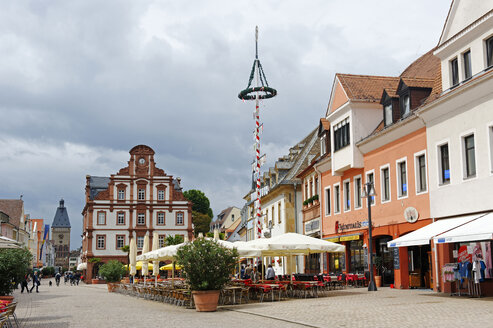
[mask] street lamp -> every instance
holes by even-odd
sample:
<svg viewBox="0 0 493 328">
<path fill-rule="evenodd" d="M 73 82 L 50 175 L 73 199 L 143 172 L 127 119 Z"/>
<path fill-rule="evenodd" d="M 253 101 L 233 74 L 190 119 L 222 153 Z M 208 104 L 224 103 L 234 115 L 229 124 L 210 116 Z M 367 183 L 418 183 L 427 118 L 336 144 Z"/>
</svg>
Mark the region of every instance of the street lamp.
<svg viewBox="0 0 493 328">
<path fill-rule="evenodd" d="M 369 263 L 370 281 L 368 287 L 368 291 L 377 291 L 377 288 L 375 284 L 373 270 L 372 235 L 371 207 L 372 198 L 376 195 L 374 188 L 373 182 L 368 182 L 364 184 L 364 189 L 362 192 L 362 197 L 367 198 L 368 216 L 369 241 L 368 250 L 369 248 Z"/>
</svg>

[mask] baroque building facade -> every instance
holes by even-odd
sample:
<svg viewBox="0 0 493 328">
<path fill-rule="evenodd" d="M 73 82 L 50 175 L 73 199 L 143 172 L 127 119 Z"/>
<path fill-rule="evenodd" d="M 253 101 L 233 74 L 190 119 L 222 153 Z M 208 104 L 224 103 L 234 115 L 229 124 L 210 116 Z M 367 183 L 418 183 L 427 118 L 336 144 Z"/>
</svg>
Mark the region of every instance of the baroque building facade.
<svg viewBox="0 0 493 328">
<path fill-rule="evenodd" d="M 164 246 L 166 235 L 180 235 L 192 238 L 192 216 L 191 203 L 184 197 L 179 178 L 175 179 L 156 166 L 154 159 L 155 151 L 147 145 L 138 145 L 130 150 L 130 158 L 128 165 L 109 177 L 86 176 L 86 186 L 85 191 L 86 203 L 82 212 L 83 220 L 82 260 L 84 264 L 86 281 L 97 275 L 98 265 L 113 259 L 126 263 L 127 255 L 122 249 L 125 245 L 129 245 L 131 238 L 135 238 L 139 254 L 144 246 L 144 236 L 149 236 L 149 249 L 152 249 L 153 233 L 157 231 L 159 248 Z M 90 263 L 92 258 L 100 258 L 100 263 Z"/>
<path fill-rule="evenodd" d="M 64 205 L 64 201 L 65 200 L 61 199 L 58 207 L 51 227 L 52 239 L 52 243 L 55 250 L 55 266 L 69 269 L 68 268 L 69 263 L 70 241 L 71 226 L 70 221 L 66 207 Z"/>
</svg>

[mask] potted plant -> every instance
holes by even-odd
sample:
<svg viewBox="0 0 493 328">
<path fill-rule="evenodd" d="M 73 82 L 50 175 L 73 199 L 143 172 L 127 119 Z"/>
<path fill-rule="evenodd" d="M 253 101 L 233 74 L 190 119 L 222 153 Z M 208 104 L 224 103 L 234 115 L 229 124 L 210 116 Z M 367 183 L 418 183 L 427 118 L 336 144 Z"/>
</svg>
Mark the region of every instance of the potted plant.
<svg viewBox="0 0 493 328">
<path fill-rule="evenodd" d="M 382 276 L 381 276 L 383 265 L 383 260 L 381 256 L 375 256 L 374 258 L 374 262 L 376 271 L 375 280 L 376 287 L 381 287 L 382 283 Z"/>
<path fill-rule="evenodd" d="M 304 202 L 303 200 L 303 209 L 307 209 L 308 207 L 309 202 L 307 198 Z"/>
<path fill-rule="evenodd" d="M 125 269 L 122 263 L 116 260 L 111 260 L 99 267 L 99 273 L 98 271 L 99 276 L 103 277 L 107 283 L 109 293 L 113 291 L 117 285 L 116 282 L 120 281 L 121 277 L 125 274 Z"/>
<path fill-rule="evenodd" d="M 315 205 L 318 205 L 319 203 L 319 195 L 317 194 L 312 197 L 313 201 L 314 206 Z"/>
<path fill-rule="evenodd" d="M 30 264 L 32 259 L 32 255 L 27 248 L 13 249 L 4 249 L 0 249 L 0 299 L 13 301 L 12 292 L 23 279 L 30 268 Z"/>
<path fill-rule="evenodd" d="M 184 277 L 191 289 L 197 311 L 204 312 L 216 311 L 219 297 L 219 292 L 230 279 L 230 275 L 234 270 L 237 262 L 238 254 L 237 249 L 230 249 L 220 246 L 216 241 L 199 238 L 179 248 L 176 257 L 177 263 L 182 266 L 182 270 Z"/>
</svg>

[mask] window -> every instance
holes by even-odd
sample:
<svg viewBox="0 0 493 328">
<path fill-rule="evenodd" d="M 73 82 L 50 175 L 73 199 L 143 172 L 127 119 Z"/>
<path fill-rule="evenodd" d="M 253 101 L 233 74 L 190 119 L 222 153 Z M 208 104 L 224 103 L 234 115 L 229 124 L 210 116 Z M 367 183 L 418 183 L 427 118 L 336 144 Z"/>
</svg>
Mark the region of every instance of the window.
<svg viewBox="0 0 493 328">
<path fill-rule="evenodd" d="M 391 125 L 393 122 L 392 107 L 392 103 L 388 103 L 390 104 L 385 105 L 384 110 L 384 118 L 385 126 Z"/>
<path fill-rule="evenodd" d="M 450 61 L 451 79 L 452 86 L 456 86 L 459 82 L 458 59 L 457 61 L 457 58 L 455 58 Z"/>
<path fill-rule="evenodd" d="M 472 134 L 463 138 L 464 142 L 464 148 L 466 167 L 465 166 L 466 172 L 465 171 L 466 175 L 467 178 L 474 177 L 476 174 L 475 152 L 475 149 L 474 134 Z"/>
<path fill-rule="evenodd" d="M 271 220 L 272 218 L 272 228 L 275 224 L 275 209 L 274 204 L 271 209 L 272 216 Z"/>
<path fill-rule="evenodd" d="M 409 94 L 407 94 L 403 96 L 401 105 L 402 107 L 402 117 L 405 117 L 409 115 L 410 113 L 410 98 Z"/>
<path fill-rule="evenodd" d="M 125 200 L 125 190 L 123 189 L 119 189 L 118 192 L 118 200 Z"/>
<path fill-rule="evenodd" d="M 318 195 L 319 191 L 318 190 L 319 187 L 318 182 L 318 177 L 315 177 L 315 186 L 314 195 Z"/>
<path fill-rule="evenodd" d="M 466 80 L 472 77 L 471 65 L 471 54 L 470 50 L 469 50 L 464 53 L 463 52 L 464 78 Z"/>
<path fill-rule="evenodd" d="M 96 238 L 97 243 L 96 248 L 99 249 L 103 249 L 107 248 L 105 246 L 106 236 L 104 235 L 97 235 L 97 240 Z"/>
<path fill-rule="evenodd" d="M 278 217 L 278 222 L 280 225 L 282 221 L 281 214 L 281 204 L 279 201 L 278 206 L 278 215 L 277 213 Z"/>
<path fill-rule="evenodd" d="M 136 241 L 137 249 L 142 249 L 144 245 L 144 236 L 138 236 Z"/>
<path fill-rule="evenodd" d="M 176 225 L 184 225 L 184 213 L 182 212 L 177 212 L 176 215 Z"/>
<path fill-rule="evenodd" d="M 321 137 L 320 142 L 321 151 L 321 155 L 323 155 L 327 152 L 326 141 L 326 135 L 325 135 Z"/>
<path fill-rule="evenodd" d="M 367 183 L 371 183 L 373 186 L 373 188 L 375 188 L 374 183 L 374 173 L 372 172 L 370 172 L 366 174 L 366 181 Z M 374 205 L 375 203 L 375 196 L 371 196 L 371 205 Z M 364 187 L 365 189 L 366 191 L 366 187 Z"/>
<path fill-rule="evenodd" d="M 350 182 L 349 180 L 345 180 L 343 185 L 344 191 L 344 211 L 348 211 L 351 209 L 350 202 Z"/>
<path fill-rule="evenodd" d="M 335 209 L 335 213 L 340 213 L 340 187 L 339 185 L 335 185 L 334 188 L 334 199 Z"/>
<path fill-rule="evenodd" d="M 331 192 L 330 187 L 329 187 L 325 189 L 325 215 L 328 216 L 331 214 Z"/>
<path fill-rule="evenodd" d="M 445 184 L 450 183 L 450 178 L 449 157 L 449 151 L 448 144 L 444 144 L 439 147 L 440 159 L 440 164 L 439 162 L 440 170 L 440 184 Z"/>
<path fill-rule="evenodd" d="M 140 225 L 145 225 L 146 221 L 145 223 L 145 213 L 138 213 L 137 218 L 137 224 Z"/>
<path fill-rule="evenodd" d="M 125 225 L 125 213 L 123 212 L 118 212 L 117 215 L 117 225 Z"/>
<path fill-rule="evenodd" d="M 106 223 L 106 213 L 104 212 L 98 212 L 98 225 L 105 225 Z"/>
<path fill-rule="evenodd" d="M 337 151 L 342 148 L 350 144 L 350 135 L 349 122 L 349 118 L 346 118 L 346 119 L 334 126 L 334 150 Z"/>
<path fill-rule="evenodd" d="M 125 235 L 116 235 L 116 249 L 120 249 L 125 246 Z"/>
<path fill-rule="evenodd" d="M 389 167 L 388 165 L 385 167 L 381 168 L 381 201 L 382 203 L 390 201 L 390 176 Z"/>
<path fill-rule="evenodd" d="M 138 191 L 138 200 L 145 200 L 145 189 L 139 188 Z"/>
<path fill-rule="evenodd" d="M 268 219 L 269 213 L 269 209 L 266 209 L 264 213 L 264 226 L 267 227 L 268 225 Z"/>
<path fill-rule="evenodd" d="M 163 201 L 165 197 L 165 191 L 161 189 L 162 190 L 158 190 L 158 199 L 159 201 Z"/>
<path fill-rule="evenodd" d="M 231 219 L 234 223 L 235 218 L 234 215 L 235 214 L 232 214 Z"/>
<path fill-rule="evenodd" d="M 493 37 L 491 37 L 485 41 L 486 48 L 487 62 L 487 68 L 493 66 Z"/>
<path fill-rule="evenodd" d="M 417 193 L 427 192 L 427 185 L 426 164 L 426 158 L 424 153 L 416 155 L 415 160 L 416 187 Z"/>
<path fill-rule="evenodd" d="M 407 181 L 407 164 L 405 160 L 403 161 L 397 162 L 397 170 L 398 178 L 397 176 L 398 182 L 398 197 L 406 197 L 407 195 L 408 188 Z"/>
<path fill-rule="evenodd" d="M 359 176 L 354 178 L 354 186 L 355 204 L 355 209 L 360 208 L 362 207 L 361 190 L 361 176 Z"/>
<path fill-rule="evenodd" d="M 163 212 L 158 212 L 157 215 L 157 225 L 164 225 L 165 223 L 165 213 Z"/>
<path fill-rule="evenodd" d="M 165 237 L 167 236 L 163 235 L 159 235 L 158 238 L 158 247 L 161 248 L 165 246 Z"/>
</svg>

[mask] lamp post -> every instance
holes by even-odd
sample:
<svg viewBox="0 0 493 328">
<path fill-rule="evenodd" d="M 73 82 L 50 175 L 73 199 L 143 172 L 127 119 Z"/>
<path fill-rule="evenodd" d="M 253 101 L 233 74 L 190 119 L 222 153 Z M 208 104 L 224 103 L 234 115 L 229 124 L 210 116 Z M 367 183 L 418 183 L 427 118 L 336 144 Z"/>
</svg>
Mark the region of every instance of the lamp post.
<svg viewBox="0 0 493 328">
<path fill-rule="evenodd" d="M 373 183 L 371 181 L 364 184 L 365 188 L 364 188 L 362 197 L 367 198 L 368 216 L 369 241 L 368 245 L 369 255 L 369 263 L 370 281 L 368 287 L 368 291 L 377 291 L 377 288 L 374 279 L 373 267 L 372 236 L 371 206 L 372 198 L 375 194 Z"/>
</svg>

